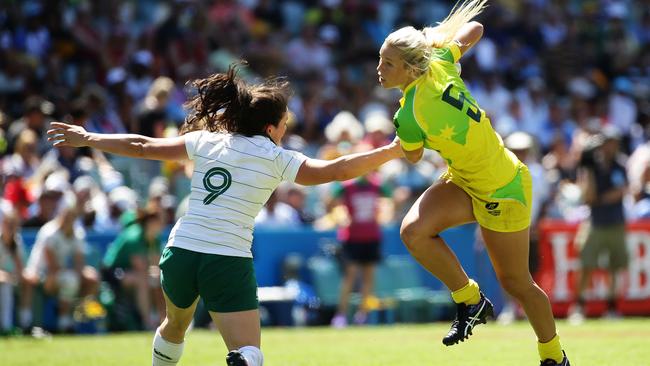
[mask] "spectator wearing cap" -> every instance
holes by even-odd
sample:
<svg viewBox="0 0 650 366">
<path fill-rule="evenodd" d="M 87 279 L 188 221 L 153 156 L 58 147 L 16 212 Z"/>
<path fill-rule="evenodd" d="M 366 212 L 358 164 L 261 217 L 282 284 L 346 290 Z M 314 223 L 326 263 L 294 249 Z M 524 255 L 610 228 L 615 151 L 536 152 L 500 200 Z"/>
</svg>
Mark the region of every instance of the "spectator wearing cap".
<svg viewBox="0 0 650 366">
<path fill-rule="evenodd" d="M 175 207 L 176 201 L 174 196 L 170 194 L 170 184 L 168 178 L 161 176 L 157 176 L 149 179 L 148 199 L 145 205 L 148 209 L 152 209 L 162 213 L 163 222 L 166 224 L 174 224 L 173 220 L 175 213 Z"/>
<path fill-rule="evenodd" d="M 96 225 L 97 221 L 109 216 L 107 200 L 106 195 L 102 192 L 97 183 L 90 175 L 82 175 L 73 182 L 72 188 L 76 196 L 80 221 L 85 229 L 92 230 Z"/>
<path fill-rule="evenodd" d="M 30 297 L 34 287 L 42 285 L 46 295 L 56 297 L 58 310 L 57 331 L 68 332 L 73 329 L 72 312 L 72 306 L 78 298 L 96 294 L 98 286 L 98 274 L 94 268 L 86 264 L 85 259 L 87 245 L 83 228 L 76 223 L 79 213 L 74 193 L 69 192 L 60 200 L 60 207 L 55 218 L 47 223 L 38 231 L 33 249 L 30 254 L 24 273 L 30 289 L 26 295 Z"/>
<path fill-rule="evenodd" d="M 20 219 L 17 213 L 11 204 L 5 200 L 0 200 L 0 335 L 8 333 L 13 330 L 14 300 L 14 291 L 17 286 L 22 287 L 19 293 L 21 308 L 31 307 L 31 303 L 25 301 L 24 293 L 25 283 L 23 274 L 24 247 L 22 237 L 19 232 L 20 223 Z M 22 318 L 19 314 L 19 322 L 23 325 Z"/>
<path fill-rule="evenodd" d="M 581 226 L 577 240 L 582 246 L 580 257 L 581 269 L 577 286 L 576 303 L 570 310 L 569 321 L 579 324 L 584 318 L 584 306 L 586 298 L 586 290 L 594 270 L 600 267 L 599 257 L 605 254 L 608 258 L 607 270 L 610 276 L 610 284 L 607 296 L 608 307 L 607 316 L 616 316 L 616 294 L 618 274 L 626 269 L 628 264 L 628 256 L 625 244 L 625 221 L 623 205 L 623 199 L 627 189 L 627 178 L 624 166 L 620 161 L 620 133 L 614 126 L 606 125 L 599 134 L 594 136 L 583 153 L 577 175 L 577 182 L 582 190 L 585 203 L 591 208 L 591 218 Z"/>
<path fill-rule="evenodd" d="M 149 50 L 140 50 L 135 52 L 130 63 L 130 71 L 129 76 L 126 81 L 126 90 L 136 103 L 142 100 L 146 95 L 153 81 L 153 80 L 150 74 L 153 63 L 153 56 Z"/>
<path fill-rule="evenodd" d="M 108 217 L 99 217 L 95 222 L 94 230 L 98 232 L 118 232 L 135 220 L 135 213 L 137 208 L 138 198 L 136 192 L 130 188 L 125 186 L 118 186 L 109 191 L 108 198 Z"/>
<path fill-rule="evenodd" d="M 385 145 L 390 142 L 391 138 L 390 137 L 395 131 L 393 123 L 384 112 L 378 111 L 373 111 L 367 115 L 364 121 L 364 125 L 366 134 L 360 143 L 367 144 L 373 148 L 373 149 Z"/>
<path fill-rule="evenodd" d="M 360 121 L 350 111 L 342 111 L 337 114 L 325 128 L 324 134 L 327 140 L 326 144 L 322 146 L 318 154 L 323 159 L 327 160 L 336 158 L 352 150 L 353 146 L 363 138 L 364 132 L 364 128 Z"/>
<path fill-rule="evenodd" d="M 60 200 L 64 193 L 70 191 L 70 186 L 65 175 L 58 173 L 53 173 L 48 176 L 44 183 L 36 203 L 36 213 L 27 218 L 23 223 L 22 226 L 26 228 L 40 228 L 54 218 Z"/>
<path fill-rule="evenodd" d="M 613 89 L 608 100 L 608 120 L 621 131 L 626 142 L 630 138 L 634 127 L 637 122 L 638 108 L 634 99 L 633 84 L 628 78 L 622 77 L 618 77 L 614 80 Z"/>
</svg>

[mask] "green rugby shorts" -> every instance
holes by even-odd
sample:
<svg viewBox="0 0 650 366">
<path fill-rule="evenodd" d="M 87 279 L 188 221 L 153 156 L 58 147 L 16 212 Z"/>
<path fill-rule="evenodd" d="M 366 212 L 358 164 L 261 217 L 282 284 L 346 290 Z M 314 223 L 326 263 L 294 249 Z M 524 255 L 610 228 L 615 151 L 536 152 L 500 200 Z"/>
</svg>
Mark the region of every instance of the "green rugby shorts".
<svg viewBox="0 0 650 366">
<path fill-rule="evenodd" d="M 193 304 L 197 296 L 201 296 L 207 309 L 213 312 L 234 312 L 258 309 L 257 285 L 252 258 L 237 257 L 203 253 L 197 252 L 176 247 L 166 247 L 163 251 L 160 262 L 162 288 L 173 304 L 180 308 L 187 308 Z"/>
</svg>

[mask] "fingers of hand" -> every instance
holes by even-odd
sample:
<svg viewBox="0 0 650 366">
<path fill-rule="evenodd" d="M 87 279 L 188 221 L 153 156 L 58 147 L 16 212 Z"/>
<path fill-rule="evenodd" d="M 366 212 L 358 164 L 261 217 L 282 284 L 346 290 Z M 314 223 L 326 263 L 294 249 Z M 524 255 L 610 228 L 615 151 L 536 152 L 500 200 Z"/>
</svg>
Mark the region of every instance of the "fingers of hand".
<svg viewBox="0 0 650 366">
<path fill-rule="evenodd" d="M 50 126 L 56 128 L 64 128 L 69 126 L 68 124 L 60 122 L 50 122 Z"/>
<path fill-rule="evenodd" d="M 61 145 L 61 143 L 65 142 L 66 137 L 64 132 L 66 132 L 61 128 L 54 128 L 47 131 L 48 139 L 48 141 L 53 142 L 54 142 L 53 146 L 57 146 Z"/>
</svg>

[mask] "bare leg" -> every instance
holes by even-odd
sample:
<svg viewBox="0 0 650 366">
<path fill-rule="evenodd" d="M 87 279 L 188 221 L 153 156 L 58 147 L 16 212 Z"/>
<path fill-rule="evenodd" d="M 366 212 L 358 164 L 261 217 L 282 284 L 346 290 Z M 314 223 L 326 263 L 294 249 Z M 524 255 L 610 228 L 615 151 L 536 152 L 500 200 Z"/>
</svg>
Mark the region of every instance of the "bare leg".
<svg viewBox="0 0 650 366">
<path fill-rule="evenodd" d="M 367 307 L 367 301 L 372 294 L 374 289 L 374 285 L 375 269 L 376 268 L 375 264 L 366 264 L 361 267 L 362 280 L 361 285 L 361 297 L 362 297 L 360 309 L 360 314 L 366 314 L 368 310 Z"/>
<path fill-rule="evenodd" d="M 209 314 L 217 326 L 226 345 L 229 350 L 235 350 L 247 346 L 252 346 L 260 348 L 261 340 L 261 333 L 259 312 L 256 308 L 255 310 L 241 311 L 237 312 L 219 313 L 210 311 Z"/>
<path fill-rule="evenodd" d="M 132 288 L 135 292 L 136 304 L 143 326 L 147 329 L 154 329 L 155 325 L 150 323 L 151 301 L 147 273 L 143 271 L 133 271 L 127 273 L 124 278 L 123 283 L 126 287 Z"/>
<path fill-rule="evenodd" d="M 98 294 L 99 286 L 99 275 L 97 271 L 93 267 L 89 266 L 85 266 L 82 271 L 81 282 L 80 294 L 83 296 L 94 296 Z"/>
<path fill-rule="evenodd" d="M 185 335 L 185 333 L 191 322 L 198 302 L 198 296 L 192 305 L 187 308 L 179 308 L 173 304 L 165 294 L 164 295 L 166 306 L 166 316 L 162 323 L 159 327 L 158 330 L 161 336 L 168 342 L 179 344 L 183 342 Z"/>
<path fill-rule="evenodd" d="M 463 190 L 451 182 L 439 181 L 424 192 L 413 205 L 403 220 L 400 232 L 401 238 L 414 258 L 426 269 L 432 274 L 439 279 L 452 291 L 458 290 L 468 284 L 469 279 L 455 255 L 438 234 L 448 228 L 475 221 L 473 214 L 471 199 Z"/>
<path fill-rule="evenodd" d="M 338 307 L 337 314 L 345 316 L 347 315 L 349 303 L 349 298 L 359 273 L 359 267 L 357 264 L 349 263 L 345 267 L 345 275 L 341 284 L 340 295 Z"/>
<path fill-rule="evenodd" d="M 578 276 L 579 278 L 578 283 L 577 294 L 576 294 L 578 302 L 581 303 L 584 299 L 583 300 L 585 290 L 587 289 L 589 282 L 591 278 L 592 270 L 588 268 L 584 268 L 579 271 L 579 275 Z"/>
<path fill-rule="evenodd" d="M 497 276 L 503 288 L 521 304 L 537 336 L 539 342 L 544 343 L 550 341 L 557 333 L 549 299 L 542 289 L 534 282 L 529 271 L 529 229 L 510 233 L 496 232 L 482 227 L 482 234 L 491 260 Z"/>
</svg>

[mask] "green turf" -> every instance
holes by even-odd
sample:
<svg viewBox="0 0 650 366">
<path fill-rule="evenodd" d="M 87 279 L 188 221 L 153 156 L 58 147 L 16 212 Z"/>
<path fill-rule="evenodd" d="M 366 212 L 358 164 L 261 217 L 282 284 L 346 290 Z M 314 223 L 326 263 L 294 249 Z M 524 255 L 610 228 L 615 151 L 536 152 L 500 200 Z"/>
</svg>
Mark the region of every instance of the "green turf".
<svg viewBox="0 0 650 366">
<path fill-rule="evenodd" d="M 326 328 L 263 328 L 263 346 L 266 366 L 322 365 L 351 366 L 389 365 L 393 366 L 420 365 L 495 365 L 538 366 L 535 338 L 527 323 L 521 322 L 509 326 L 491 325 L 479 325 L 470 341 L 448 348 L 441 344 L 440 339 L 447 329 L 448 324 L 383 326 L 379 327 L 354 327 L 342 330 Z M 30 365 L 79 365 L 88 366 L 111 365 L 150 365 L 151 333 L 133 333 L 117 335 L 62 337 L 38 340 L 25 337 L 0 340 L 0 364 L 9 366 Z M 650 319 L 636 318 L 622 321 L 590 321 L 580 326 L 571 326 L 563 322 L 559 323 L 562 340 L 573 366 L 650 366 Z M 217 333 L 199 329 L 188 334 L 184 355 L 179 365 L 205 366 L 224 365 L 225 348 Z"/>
</svg>

